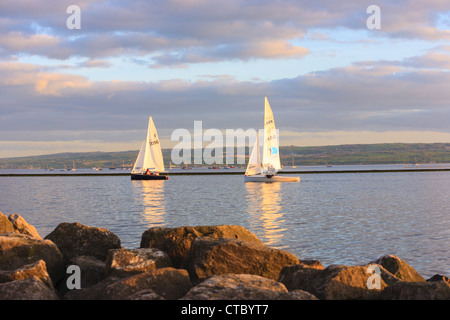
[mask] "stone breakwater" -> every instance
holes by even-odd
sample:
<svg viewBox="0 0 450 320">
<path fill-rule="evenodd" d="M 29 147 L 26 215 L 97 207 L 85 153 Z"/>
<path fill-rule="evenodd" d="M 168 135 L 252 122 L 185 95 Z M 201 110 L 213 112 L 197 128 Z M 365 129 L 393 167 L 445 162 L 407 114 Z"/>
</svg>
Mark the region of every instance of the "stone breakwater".
<svg viewBox="0 0 450 320">
<path fill-rule="evenodd" d="M 446 276 L 436 275 L 426 280 L 407 263 L 396 256 L 386 255 L 375 260 L 355 266 L 331 265 L 325 268 L 318 260 L 301 260 L 287 251 L 267 247 L 252 233 L 243 227 L 234 225 L 202 226 L 188 226 L 176 228 L 150 228 L 141 235 L 140 248 L 128 249 L 121 247 L 120 238 L 106 229 L 82 225 L 78 223 L 61 223 L 49 234 L 42 239 L 36 229 L 17 214 L 6 216 L 0 212 L 0 300 L 237 300 L 442 300 L 450 299 L 450 281 Z"/>
</svg>

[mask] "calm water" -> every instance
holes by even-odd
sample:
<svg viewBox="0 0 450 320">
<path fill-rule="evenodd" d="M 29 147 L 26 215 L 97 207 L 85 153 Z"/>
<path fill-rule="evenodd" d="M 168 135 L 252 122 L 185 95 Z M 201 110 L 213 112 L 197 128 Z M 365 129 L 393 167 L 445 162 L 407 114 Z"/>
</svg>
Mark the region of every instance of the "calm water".
<svg viewBox="0 0 450 320">
<path fill-rule="evenodd" d="M 450 172 L 394 172 L 383 173 L 302 174 L 300 183 L 244 183 L 242 175 L 171 176 L 169 181 L 132 181 L 126 176 L 0 177 L 0 211 L 6 215 L 18 213 L 37 228 L 43 238 L 62 222 L 79 222 L 86 225 L 106 228 L 120 237 L 123 246 L 127 248 L 138 248 L 142 233 L 148 228 L 154 226 L 178 227 L 183 226 L 230 224 L 242 225 L 257 235 L 265 244 L 292 252 L 301 259 L 318 259 L 326 266 L 332 264 L 365 264 L 385 254 L 394 254 L 411 264 L 425 279 L 437 273 L 450 276 Z"/>
</svg>

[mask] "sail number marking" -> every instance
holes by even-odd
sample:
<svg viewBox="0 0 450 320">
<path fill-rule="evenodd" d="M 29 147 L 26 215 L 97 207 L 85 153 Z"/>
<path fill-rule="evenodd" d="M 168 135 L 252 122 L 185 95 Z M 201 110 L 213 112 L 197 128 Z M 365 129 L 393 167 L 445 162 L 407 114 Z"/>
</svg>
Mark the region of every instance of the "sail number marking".
<svg viewBox="0 0 450 320">
<path fill-rule="evenodd" d="M 159 140 L 154 140 L 156 141 L 151 141 L 149 142 L 149 146 L 155 145 L 160 143 Z"/>
</svg>

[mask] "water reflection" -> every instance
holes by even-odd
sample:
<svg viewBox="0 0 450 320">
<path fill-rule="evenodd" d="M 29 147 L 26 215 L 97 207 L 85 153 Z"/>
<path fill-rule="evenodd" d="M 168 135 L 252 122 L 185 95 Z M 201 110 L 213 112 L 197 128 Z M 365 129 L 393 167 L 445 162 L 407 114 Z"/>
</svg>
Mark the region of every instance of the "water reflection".
<svg viewBox="0 0 450 320">
<path fill-rule="evenodd" d="M 257 234 L 266 245 L 277 248 L 287 248 L 287 246 L 282 246 L 282 239 L 286 230 L 283 226 L 285 222 L 283 218 L 285 212 L 282 212 L 281 197 L 281 183 L 276 182 L 272 183 L 253 183 L 249 182 L 245 184 L 247 193 L 246 197 L 248 206 L 248 210 L 251 217 L 251 223 L 254 230 L 260 230 L 261 234 Z"/>
<path fill-rule="evenodd" d="M 140 194 L 142 198 L 142 206 L 145 208 L 142 214 L 147 227 L 160 227 L 165 225 L 166 201 L 164 195 L 164 187 L 165 181 L 161 180 L 157 180 L 147 181 L 144 180 L 140 181 L 132 181 L 134 187 L 139 195 Z"/>
</svg>

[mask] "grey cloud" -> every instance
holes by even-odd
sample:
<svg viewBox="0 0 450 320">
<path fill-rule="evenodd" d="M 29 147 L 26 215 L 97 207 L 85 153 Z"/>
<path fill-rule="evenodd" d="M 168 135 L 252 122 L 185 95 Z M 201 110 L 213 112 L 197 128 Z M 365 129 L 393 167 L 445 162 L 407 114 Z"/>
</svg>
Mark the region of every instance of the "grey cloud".
<svg viewBox="0 0 450 320">
<path fill-rule="evenodd" d="M 171 1 L 130 1 L 124 2 L 84 0 L 78 2 L 82 10 L 82 30 L 67 30 L 65 23 L 68 16 L 64 10 L 74 1 L 42 2 L 19 0 L 12 2 L 1 2 L 0 7 L 0 29 L 3 35 L 20 32 L 27 46 L 21 48 L 4 42 L 0 46 L 3 55 L 23 52 L 59 59 L 65 59 L 71 56 L 79 56 L 95 59 L 127 54 L 142 55 L 155 54 L 156 66 L 162 66 L 166 61 L 169 65 L 221 60 L 257 58 L 274 59 L 283 55 L 265 55 L 263 50 L 248 50 L 254 44 L 281 42 L 285 44 L 294 39 L 300 39 L 312 28 L 338 28 L 365 29 L 365 21 L 368 16 L 365 10 L 370 3 L 325 1 L 260 1 L 256 2 L 238 1 L 217 1 L 195 2 Z M 382 30 L 372 36 L 387 36 L 426 39 L 448 39 L 450 35 L 447 30 L 439 30 L 436 26 L 440 13 L 450 11 L 450 4 L 445 0 L 426 1 L 379 2 L 382 12 Z M 36 39 L 38 30 L 48 30 L 46 38 Z"/>
<path fill-rule="evenodd" d="M 261 124 L 263 97 L 267 95 L 276 115 L 277 125 L 285 130 L 305 131 L 352 130 L 431 130 L 448 132 L 450 92 L 447 87 L 450 82 L 450 73 L 433 70 L 413 70 L 406 68 L 393 72 L 388 68 L 367 63 L 308 74 L 291 79 L 283 79 L 266 82 L 240 82 L 228 77 L 212 78 L 207 81 L 188 82 L 181 80 L 154 82 L 98 82 L 92 83 L 81 77 L 74 77 L 46 72 L 25 65 L 29 78 L 16 77 L 12 68 L 0 70 L 0 76 L 5 82 L 0 85 L 0 93 L 2 97 L 0 127 L 6 131 L 23 130 L 133 130 L 144 125 L 149 114 L 154 116 L 162 130 L 172 130 L 176 128 L 191 128 L 195 120 L 204 120 L 204 128 L 258 128 Z M 35 85 L 45 78 L 47 87 Z M 53 88 L 52 81 L 60 85 Z"/>
</svg>

